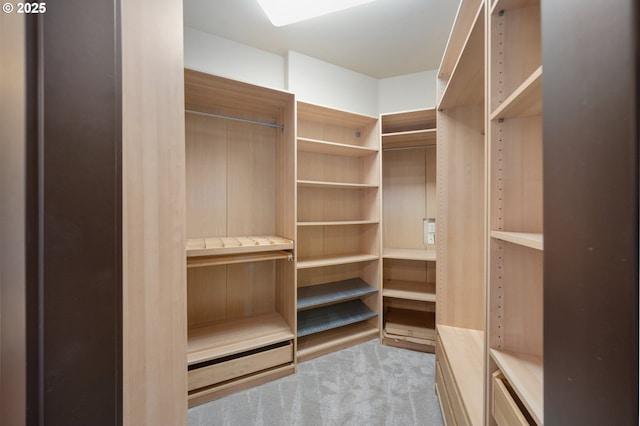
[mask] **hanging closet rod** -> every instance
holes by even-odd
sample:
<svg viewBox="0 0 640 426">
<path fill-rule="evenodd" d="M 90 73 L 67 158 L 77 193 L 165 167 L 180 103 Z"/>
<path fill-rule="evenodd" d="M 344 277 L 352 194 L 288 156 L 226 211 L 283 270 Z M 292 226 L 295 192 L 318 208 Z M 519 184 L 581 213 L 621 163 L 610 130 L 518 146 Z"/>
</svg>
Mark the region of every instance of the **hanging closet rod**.
<svg viewBox="0 0 640 426">
<path fill-rule="evenodd" d="M 402 147 L 395 147 L 383 148 L 383 151 L 388 151 L 405 150 L 412 149 L 436 147 L 435 143 L 430 145 L 421 145 Z"/>
<path fill-rule="evenodd" d="M 246 123 L 260 125 L 279 129 L 284 130 L 284 125 L 281 125 L 273 123 L 269 123 L 258 121 L 228 116 L 217 114 L 211 113 L 207 113 L 191 110 L 185 110 L 186 113 L 188 113 L 205 116 L 218 118 L 241 122 Z"/>
</svg>

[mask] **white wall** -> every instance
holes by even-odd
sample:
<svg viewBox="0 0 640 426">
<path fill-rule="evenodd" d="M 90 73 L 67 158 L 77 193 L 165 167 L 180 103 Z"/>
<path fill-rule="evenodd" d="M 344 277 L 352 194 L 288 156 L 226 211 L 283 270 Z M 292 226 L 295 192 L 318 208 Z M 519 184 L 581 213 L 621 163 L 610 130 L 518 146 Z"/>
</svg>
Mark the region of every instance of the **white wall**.
<svg viewBox="0 0 640 426">
<path fill-rule="evenodd" d="M 377 116 L 378 92 L 377 85 L 379 80 L 296 52 L 290 51 L 288 55 L 287 68 L 287 89 L 291 92 L 295 93 L 298 100 L 362 114 Z"/>
<path fill-rule="evenodd" d="M 380 80 L 292 51 L 285 57 L 261 50 L 191 28 L 184 27 L 184 57 L 185 67 L 257 85 L 295 93 L 298 100 L 357 113 L 374 116 L 383 113 L 403 111 L 434 107 L 436 102 L 436 70 L 428 71 Z"/>
<path fill-rule="evenodd" d="M 435 107 L 436 103 L 436 84 L 437 70 L 431 70 L 423 72 L 378 80 L 378 109 L 380 113 L 396 112 Z"/>
<path fill-rule="evenodd" d="M 185 67 L 196 70 L 257 85 L 281 90 L 286 89 L 285 82 L 285 58 L 281 56 L 187 27 L 184 28 L 184 59 Z"/>
</svg>

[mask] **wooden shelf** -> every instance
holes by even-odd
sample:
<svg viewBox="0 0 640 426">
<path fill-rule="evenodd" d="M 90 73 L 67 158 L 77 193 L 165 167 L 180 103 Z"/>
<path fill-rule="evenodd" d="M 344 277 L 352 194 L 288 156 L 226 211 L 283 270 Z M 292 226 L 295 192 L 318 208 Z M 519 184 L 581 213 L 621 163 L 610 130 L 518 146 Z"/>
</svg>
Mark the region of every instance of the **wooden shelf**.
<svg viewBox="0 0 640 426">
<path fill-rule="evenodd" d="M 288 250 L 293 249 L 293 241 L 289 239 L 277 236 L 240 236 L 236 237 L 217 237 L 195 238 L 188 239 L 186 249 L 187 257 L 210 256 L 215 256 L 233 254 L 245 254 L 269 251 Z"/>
<path fill-rule="evenodd" d="M 503 102 L 495 109 L 491 116 L 491 120 L 541 115 L 542 111 L 542 66 L 540 66 Z"/>
<path fill-rule="evenodd" d="M 357 157 L 369 155 L 378 152 L 378 149 L 334 142 L 319 140 L 315 139 L 298 137 L 298 151 L 343 156 L 352 156 Z"/>
<path fill-rule="evenodd" d="M 495 231 L 491 231 L 491 237 L 493 238 L 531 248 L 538 250 L 543 250 L 543 234 L 539 233 L 529 233 L 513 232 Z"/>
<path fill-rule="evenodd" d="M 358 225 L 377 224 L 380 222 L 377 220 L 360 220 L 356 221 L 330 221 L 308 222 L 298 222 L 297 226 L 303 227 L 316 226 L 339 226 Z"/>
<path fill-rule="evenodd" d="M 390 149 L 405 148 L 429 146 L 436 146 L 436 129 L 423 129 L 421 130 L 405 131 L 386 134 L 382 136 L 382 145 L 383 149 Z"/>
<path fill-rule="evenodd" d="M 367 320 L 377 316 L 378 315 L 359 299 L 320 307 L 298 312 L 298 318 L 297 335 L 300 337 L 324 331 Z"/>
<path fill-rule="evenodd" d="M 293 254 L 288 251 L 271 251 L 267 252 L 242 254 L 236 254 L 216 256 L 193 257 L 187 258 L 187 268 L 202 267 L 224 265 L 254 262 L 274 260 L 280 260 L 284 259 L 293 260 Z"/>
<path fill-rule="evenodd" d="M 394 280 L 385 280 L 383 283 L 383 291 L 382 293 L 384 297 L 390 297 L 402 299 L 430 302 L 436 302 L 436 294 L 435 283 L 429 283 L 412 281 Z"/>
<path fill-rule="evenodd" d="M 438 78 L 449 78 L 453 71 L 467 40 L 473 26 L 477 19 L 478 13 L 478 9 L 483 4 L 482 0 L 475 0 L 471 1 L 462 1 L 457 12 L 455 22 L 450 34 L 442 60 L 439 69 Z"/>
<path fill-rule="evenodd" d="M 379 330 L 367 322 L 361 322 L 326 331 L 298 338 L 298 361 L 300 362 L 365 341 L 378 337 Z"/>
<path fill-rule="evenodd" d="M 511 385 L 514 390 L 533 418 L 539 425 L 543 424 L 543 359 L 539 357 L 531 355 L 491 349 L 490 352 L 492 357 Z"/>
<path fill-rule="evenodd" d="M 376 289 L 368 284 L 360 278 L 354 278 L 346 280 L 338 281 L 322 284 L 302 287 L 298 288 L 297 309 L 300 310 L 312 308 L 334 303 L 355 299 L 377 293 Z"/>
<path fill-rule="evenodd" d="M 327 266 L 356 263 L 376 260 L 380 259 L 378 255 L 368 254 L 351 254 L 349 255 L 338 255 L 326 256 L 315 258 L 311 258 L 299 259 L 297 265 L 297 269 L 303 269 Z"/>
<path fill-rule="evenodd" d="M 429 261 L 436 261 L 436 251 L 434 250 L 406 249 L 390 248 L 383 248 L 383 258 L 392 259 L 406 260 Z"/>
<path fill-rule="evenodd" d="M 397 336 L 412 337 L 424 340 L 435 341 L 436 337 L 435 324 L 435 312 L 414 311 L 409 309 L 390 308 L 385 317 L 385 333 Z"/>
<path fill-rule="evenodd" d="M 432 129 L 436 129 L 436 112 L 435 108 L 428 108 L 430 109 L 425 109 L 387 114 L 381 115 L 381 131 L 383 137 L 395 133 L 402 133 L 415 130 Z"/>
<path fill-rule="evenodd" d="M 415 337 L 396 335 L 383 330 L 382 335 L 382 343 L 385 345 L 424 352 L 434 353 L 436 342 L 435 340 L 423 339 Z"/>
<path fill-rule="evenodd" d="M 239 353 L 289 340 L 294 338 L 293 331 L 278 313 L 272 313 L 234 320 L 227 321 L 209 326 L 195 328 L 188 330 L 187 359 L 190 365 Z"/>
<path fill-rule="evenodd" d="M 462 401 L 463 401 L 472 424 L 477 425 L 483 424 L 484 388 L 484 335 L 483 331 L 446 326 L 438 324 L 436 329 L 456 382 Z"/>
<path fill-rule="evenodd" d="M 491 8 L 491 14 L 501 11 L 506 11 L 514 9 L 518 9 L 540 4 L 540 0 L 496 0 L 494 4 Z"/>
<path fill-rule="evenodd" d="M 458 106 L 474 105 L 482 103 L 484 94 L 484 3 L 479 1 L 479 6 L 476 11 L 472 26 L 465 41 L 458 59 L 442 92 L 442 96 L 438 105 L 438 109 L 446 109 Z M 441 68 L 439 78 L 446 77 L 446 72 Z"/>
<path fill-rule="evenodd" d="M 380 186 L 377 184 L 369 184 L 347 183 L 320 181 L 301 180 L 297 180 L 298 187 L 322 188 L 345 189 L 360 189 L 377 188 Z"/>
<path fill-rule="evenodd" d="M 377 117 L 368 116 L 318 105 L 297 101 L 298 121 L 308 121 L 321 123 L 324 125 L 329 125 L 349 127 L 365 127 L 377 121 Z"/>
</svg>

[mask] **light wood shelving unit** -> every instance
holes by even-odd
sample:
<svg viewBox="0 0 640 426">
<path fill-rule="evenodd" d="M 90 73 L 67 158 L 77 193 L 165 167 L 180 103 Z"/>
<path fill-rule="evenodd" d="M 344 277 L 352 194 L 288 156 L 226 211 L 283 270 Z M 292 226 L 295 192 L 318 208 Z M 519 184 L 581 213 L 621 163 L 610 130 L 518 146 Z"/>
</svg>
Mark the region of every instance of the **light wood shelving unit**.
<svg viewBox="0 0 640 426">
<path fill-rule="evenodd" d="M 379 331 L 379 294 L 381 276 L 380 253 L 380 168 L 379 127 L 377 118 L 342 111 L 302 102 L 297 102 L 297 158 L 296 171 L 297 193 L 297 335 L 297 357 L 302 361 L 377 337 Z"/>
<path fill-rule="evenodd" d="M 436 358 L 436 388 L 447 424 L 470 425 L 484 425 L 485 305 L 485 229 L 486 225 L 485 190 L 485 42 L 485 2 L 480 0 L 462 0 L 438 74 L 438 93 L 437 134 L 438 165 L 437 184 L 438 190 L 437 303 L 436 320 L 438 336 Z"/>
<path fill-rule="evenodd" d="M 499 424 L 505 416 L 493 400 L 499 396 L 499 382 L 490 380 L 494 374 L 500 375 L 514 402 L 516 415 L 531 419 L 538 425 L 543 424 L 543 275 L 542 170 L 542 84 L 540 6 L 539 0 L 497 0 L 487 16 L 488 109 L 489 182 L 488 303 L 488 328 L 487 383 L 488 389 L 487 424 Z"/>
<path fill-rule="evenodd" d="M 295 271 L 294 252 L 295 230 L 295 136 L 295 104 L 293 95 L 185 69 L 187 234 L 186 261 L 187 270 L 188 372 L 189 405 L 193 406 L 238 390 L 293 373 L 295 369 Z"/>
<path fill-rule="evenodd" d="M 381 339 L 384 344 L 399 347 L 430 352 L 435 352 L 436 268 L 435 231 L 437 206 L 436 195 L 436 109 L 410 111 L 384 114 L 380 118 L 382 130 L 381 134 L 383 189 L 383 283 L 382 290 L 383 326 L 381 330 Z M 429 222 L 433 228 L 431 234 L 432 241 L 428 241 L 426 230 Z"/>
</svg>

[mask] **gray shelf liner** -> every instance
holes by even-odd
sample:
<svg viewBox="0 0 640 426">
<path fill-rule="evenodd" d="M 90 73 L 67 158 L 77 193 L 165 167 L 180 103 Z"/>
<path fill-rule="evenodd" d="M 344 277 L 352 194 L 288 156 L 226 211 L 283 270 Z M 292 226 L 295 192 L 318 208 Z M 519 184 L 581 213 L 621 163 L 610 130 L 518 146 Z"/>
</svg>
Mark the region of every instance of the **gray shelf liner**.
<svg viewBox="0 0 640 426">
<path fill-rule="evenodd" d="M 349 279 L 317 285 L 302 287 L 298 288 L 297 310 L 299 310 L 327 304 L 354 299 L 376 293 L 378 291 L 360 278 Z"/>
<path fill-rule="evenodd" d="M 369 319 L 377 316 L 377 314 L 369 309 L 360 299 L 354 300 L 307 310 L 298 312 L 298 337 L 304 336 L 355 323 Z"/>
</svg>

